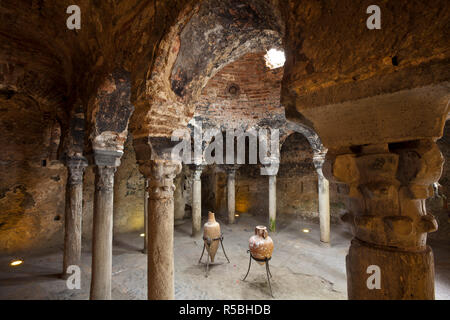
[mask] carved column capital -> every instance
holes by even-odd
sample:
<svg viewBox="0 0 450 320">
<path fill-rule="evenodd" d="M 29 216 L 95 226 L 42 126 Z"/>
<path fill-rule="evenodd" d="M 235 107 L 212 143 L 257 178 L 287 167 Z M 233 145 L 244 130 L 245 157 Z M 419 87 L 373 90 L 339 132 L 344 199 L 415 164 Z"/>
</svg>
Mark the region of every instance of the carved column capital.
<svg viewBox="0 0 450 320">
<path fill-rule="evenodd" d="M 364 147 L 356 154 L 345 154 L 336 156 L 332 161 L 331 166 L 332 174 L 336 179 L 349 185 L 350 193 L 351 211 L 342 218 L 352 226 L 356 238 L 365 242 L 383 246 L 398 248 L 404 250 L 423 250 L 426 245 L 426 233 L 437 230 L 437 224 L 433 216 L 426 213 L 424 200 L 433 195 L 432 183 L 438 180 L 442 171 L 443 158 L 435 143 L 429 139 L 388 145 L 368 146 Z"/>
<path fill-rule="evenodd" d="M 317 170 L 321 170 L 326 159 L 326 152 L 315 152 L 313 156 L 313 163 L 316 169 Z"/>
<path fill-rule="evenodd" d="M 176 175 L 180 173 L 182 166 L 179 161 L 166 160 L 160 159 L 152 160 L 141 162 L 140 166 L 140 170 L 149 181 L 147 189 L 150 199 L 172 199 L 175 186 L 173 182 Z"/>
<path fill-rule="evenodd" d="M 204 165 L 191 165 L 191 166 L 193 173 L 193 179 L 195 180 L 199 180 L 201 179 L 201 175 L 205 167 Z"/>
<path fill-rule="evenodd" d="M 114 174 L 117 168 L 120 164 L 120 159 L 123 153 L 122 151 L 114 151 L 108 150 L 94 149 L 94 157 L 95 163 L 97 167 L 97 176 L 96 189 L 100 191 L 113 191 L 114 185 Z"/>
<path fill-rule="evenodd" d="M 323 173 L 323 167 L 325 163 L 326 159 L 326 151 L 324 152 L 315 152 L 313 156 L 313 163 L 314 165 L 319 178 L 320 179 L 326 179 Z"/>
<path fill-rule="evenodd" d="M 97 178 L 96 189 L 99 191 L 105 191 L 112 192 L 114 188 L 114 175 L 116 171 L 116 167 L 102 166 L 98 166 L 97 169 Z"/>
<path fill-rule="evenodd" d="M 74 157 L 72 158 L 67 159 L 66 164 L 67 167 L 69 172 L 68 180 L 68 184 L 71 185 L 79 185 L 83 183 L 83 174 L 85 169 L 88 165 L 86 158 L 78 157 L 76 158 Z"/>
<path fill-rule="evenodd" d="M 241 166 L 237 165 L 224 165 L 223 168 L 227 174 L 228 175 L 232 177 L 235 177 L 236 172 L 239 168 Z"/>
<path fill-rule="evenodd" d="M 275 165 L 277 166 L 262 166 L 261 173 L 262 175 L 271 176 L 277 176 L 279 169 L 279 165 Z"/>
</svg>

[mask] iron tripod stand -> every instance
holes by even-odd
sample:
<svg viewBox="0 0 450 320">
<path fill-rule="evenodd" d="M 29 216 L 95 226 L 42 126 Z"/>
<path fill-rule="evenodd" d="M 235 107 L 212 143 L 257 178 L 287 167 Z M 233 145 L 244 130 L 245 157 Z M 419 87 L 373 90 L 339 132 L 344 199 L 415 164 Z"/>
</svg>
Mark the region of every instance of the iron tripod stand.
<svg viewBox="0 0 450 320">
<path fill-rule="evenodd" d="M 203 237 L 203 240 L 207 242 L 205 243 L 204 241 L 204 244 L 201 256 L 198 262 L 199 263 L 201 263 L 202 258 L 206 247 L 208 246 L 207 254 L 206 273 L 206 277 L 208 277 L 209 266 L 210 260 L 210 251 L 209 249 L 211 245 L 214 241 L 220 241 L 221 246 L 228 263 L 230 263 L 230 261 L 227 256 L 224 248 L 223 241 L 223 233 L 220 237 L 213 239 L 208 238 L 210 237 Z"/>
<path fill-rule="evenodd" d="M 252 259 L 258 262 L 265 262 L 267 278 L 271 295 L 273 299 L 274 297 L 272 291 L 270 280 L 271 277 L 272 279 L 272 275 L 270 271 L 269 262 L 271 259 L 271 257 L 262 259 L 260 259 L 253 257 L 250 251 L 251 250 L 247 250 L 247 253 L 249 253 L 250 257 L 248 270 L 247 273 L 242 281 L 245 281 L 249 273 L 251 266 Z"/>
</svg>

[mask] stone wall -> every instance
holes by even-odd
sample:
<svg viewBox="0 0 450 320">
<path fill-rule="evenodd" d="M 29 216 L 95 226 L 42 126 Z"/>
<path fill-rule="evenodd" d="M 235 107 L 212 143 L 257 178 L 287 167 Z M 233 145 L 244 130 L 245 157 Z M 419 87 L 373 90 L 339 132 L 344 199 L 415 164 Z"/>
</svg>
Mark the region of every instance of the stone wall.
<svg viewBox="0 0 450 320">
<path fill-rule="evenodd" d="M 66 179 L 67 175 L 65 167 L 59 162 L 55 160 L 58 142 L 58 123 L 52 115 L 41 111 L 40 107 L 34 100 L 22 95 L 0 95 L 0 143 L 2 147 L 0 154 L 0 252 L 21 250 L 34 246 L 44 246 L 62 240 L 61 230 L 63 225 L 65 204 L 64 199 Z"/>
<path fill-rule="evenodd" d="M 136 164 L 135 153 L 133 148 L 131 135 L 130 134 L 125 147 L 125 152 L 121 161 L 121 165 L 118 169 L 115 176 L 114 201 L 114 231 L 119 232 L 138 231 L 144 229 L 144 193 L 145 181 Z"/>
<path fill-rule="evenodd" d="M 17 252 L 37 247 L 62 246 L 63 242 L 65 207 L 65 190 L 67 171 L 63 163 L 54 159 L 57 140 L 55 136 L 55 120 L 42 113 L 32 101 L 24 100 L 15 103 L 23 103 L 24 107 L 21 113 L 11 112 L 8 101 L 2 101 L 0 112 L 1 131 L 0 140 L 2 151 L 0 155 L 0 253 Z M 114 207 L 114 232 L 142 231 L 144 223 L 143 207 L 144 201 L 144 180 L 137 167 L 131 138 L 130 136 L 126 144 L 122 162 L 115 175 Z M 85 170 L 83 190 L 83 239 L 92 238 L 92 222 L 95 174 L 93 165 Z M 12 99 L 23 99 L 17 96 Z"/>
</svg>

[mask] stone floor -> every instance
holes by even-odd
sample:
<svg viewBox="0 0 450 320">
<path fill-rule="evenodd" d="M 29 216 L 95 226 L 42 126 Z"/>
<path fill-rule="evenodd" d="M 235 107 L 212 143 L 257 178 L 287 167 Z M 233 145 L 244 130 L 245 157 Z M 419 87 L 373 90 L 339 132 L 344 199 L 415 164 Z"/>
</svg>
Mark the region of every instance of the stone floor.
<svg viewBox="0 0 450 320">
<path fill-rule="evenodd" d="M 272 284 L 275 299 L 346 299 L 345 257 L 351 236 L 342 225 L 332 225 L 332 241 L 330 246 L 323 245 L 319 240 L 319 225 L 300 219 L 291 219 L 278 222 L 278 231 L 271 234 L 275 247 L 271 262 Z M 228 264 L 220 248 L 216 256 L 216 264 L 210 268 L 210 276 L 205 278 L 205 265 L 197 263 L 203 247 L 202 239 L 190 237 L 191 224 L 188 220 L 175 227 L 175 299 L 270 299 L 264 268 L 254 263 L 246 282 L 241 281 L 248 268 L 247 240 L 253 233 L 254 225 L 265 223 L 264 219 L 242 214 L 235 225 L 228 226 L 219 218 L 224 236 L 225 251 L 232 262 Z M 68 290 L 64 280 L 58 279 L 62 263 L 62 248 L 50 248 L 37 254 L 25 255 L 19 257 L 5 256 L 0 257 L 0 299 L 88 299 L 89 292 L 91 253 L 89 244 L 85 244 L 82 259 L 82 277 L 80 290 Z M 115 235 L 114 243 L 112 295 L 113 299 L 146 299 L 146 255 L 141 253 L 143 240 L 138 233 Z M 434 250 L 436 265 L 436 299 L 450 299 L 450 244 L 431 243 Z M 21 258 L 26 261 L 23 265 L 13 268 L 8 265 L 12 258 Z M 301 231 L 305 228 L 311 229 L 308 234 Z"/>
</svg>

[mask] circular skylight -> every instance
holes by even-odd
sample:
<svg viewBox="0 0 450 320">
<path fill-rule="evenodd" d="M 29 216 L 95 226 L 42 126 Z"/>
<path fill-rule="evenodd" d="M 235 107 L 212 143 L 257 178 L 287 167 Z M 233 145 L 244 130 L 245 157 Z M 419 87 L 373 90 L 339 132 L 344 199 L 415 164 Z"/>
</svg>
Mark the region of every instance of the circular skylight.
<svg viewBox="0 0 450 320">
<path fill-rule="evenodd" d="M 275 49 L 276 48 L 271 48 L 267 53 L 264 57 L 265 57 L 267 67 L 271 68 L 269 69 L 274 69 L 279 68 L 283 66 L 286 60 L 285 56 L 284 51 Z"/>
</svg>

